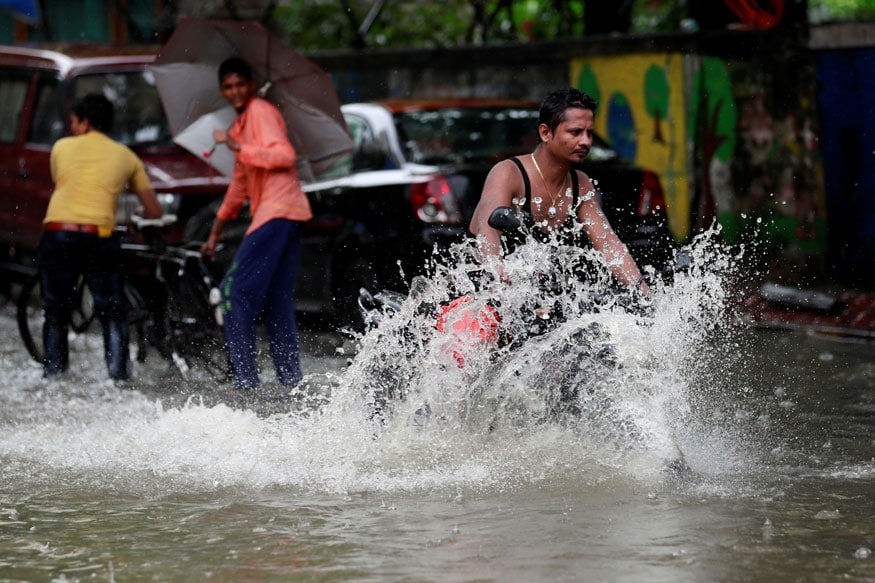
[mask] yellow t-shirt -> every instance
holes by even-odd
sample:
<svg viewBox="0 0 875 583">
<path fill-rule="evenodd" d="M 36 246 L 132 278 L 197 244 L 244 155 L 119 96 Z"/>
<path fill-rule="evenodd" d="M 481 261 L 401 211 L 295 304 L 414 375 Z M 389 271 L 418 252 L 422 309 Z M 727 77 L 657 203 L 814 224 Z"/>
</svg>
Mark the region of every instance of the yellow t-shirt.
<svg viewBox="0 0 875 583">
<path fill-rule="evenodd" d="M 51 153 L 51 171 L 55 186 L 44 222 L 69 222 L 96 225 L 109 232 L 114 228 L 118 198 L 128 184 L 133 192 L 152 188 L 141 160 L 128 148 L 100 132 L 91 131 L 82 135 L 63 138 L 56 142 Z"/>
</svg>

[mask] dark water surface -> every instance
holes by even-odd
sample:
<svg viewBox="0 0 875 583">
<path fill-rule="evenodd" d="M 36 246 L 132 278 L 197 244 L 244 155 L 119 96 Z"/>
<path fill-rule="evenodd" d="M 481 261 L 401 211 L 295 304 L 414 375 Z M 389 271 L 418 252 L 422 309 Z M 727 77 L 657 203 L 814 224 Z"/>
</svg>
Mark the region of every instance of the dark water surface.
<svg viewBox="0 0 875 583">
<path fill-rule="evenodd" d="M 669 433 L 691 469 L 679 474 L 665 471 L 663 447 L 619 448 L 571 426 L 547 423 L 477 423 L 438 413 L 439 399 L 430 397 L 436 413 L 425 427 L 403 420 L 376 432 L 351 398 L 343 400 L 344 387 L 369 381 L 346 378 L 359 370 L 333 351 L 331 335 L 305 333 L 307 389 L 336 395 L 322 412 L 262 414 L 217 403 L 219 388 L 205 379 L 183 383 L 154 359 L 139 367 L 134 384 L 120 388 L 105 380 L 97 337 L 75 339 L 72 360 L 78 368 L 63 382 L 46 383 L 20 346 L 9 305 L 0 310 L 0 581 L 276 580 L 349 581 L 627 581 L 634 582 L 777 581 L 875 581 L 875 346 L 846 344 L 799 335 L 749 330 L 730 325 L 691 341 L 678 326 L 617 334 L 627 375 L 647 372 L 648 393 L 669 402 L 658 418 L 646 407 L 641 416 Z M 665 301 L 664 313 L 683 313 L 685 303 L 676 298 Z M 447 368 L 431 385 L 449 387 Z"/>
</svg>

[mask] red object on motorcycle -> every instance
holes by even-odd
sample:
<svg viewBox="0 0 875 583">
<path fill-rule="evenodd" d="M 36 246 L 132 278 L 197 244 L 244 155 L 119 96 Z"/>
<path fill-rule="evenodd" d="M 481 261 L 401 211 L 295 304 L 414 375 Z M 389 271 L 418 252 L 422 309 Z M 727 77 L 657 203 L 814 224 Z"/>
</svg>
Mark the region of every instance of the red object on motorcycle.
<svg viewBox="0 0 875 583">
<path fill-rule="evenodd" d="M 487 305 L 478 310 L 473 306 L 466 305 L 471 301 L 471 296 L 462 296 L 441 307 L 437 318 L 436 327 L 439 332 L 451 334 L 452 338 L 445 348 L 450 351 L 457 362 L 459 368 L 464 367 L 465 355 L 467 349 L 478 344 L 492 344 L 497 342 L 500 317 L 497 311 L 491 306 Z"/>
</svg>

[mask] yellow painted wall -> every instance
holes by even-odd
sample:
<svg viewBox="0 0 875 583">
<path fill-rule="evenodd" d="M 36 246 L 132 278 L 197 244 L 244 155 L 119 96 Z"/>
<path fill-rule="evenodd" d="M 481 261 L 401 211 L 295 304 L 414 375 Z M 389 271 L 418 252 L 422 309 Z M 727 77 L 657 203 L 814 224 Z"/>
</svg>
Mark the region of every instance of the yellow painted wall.
<svg viewBox="0 0 875 583">
<path fill-rule="evenodd" d="M 690 189 L 687 166 L 686 113 L 684 93 L 684 56 L 677 53 L 656 53 L 638 55 L 606 56 L 578 59 L 571 62 L 571 84 L 591 93 L 593 81 L 600 105 L 596 120 L 596 132 L 613 142 L 609 124 L 609 107 L 614 98 L 627 102 L 632 121 L 631 130 L 635 135 L 630 137 L 636 144 L 633 162 L 658 174 L 666 197 L 670 228 L 676 237 L 685 238 L 689 231 Z M 668 105 L 666 119 L 661 120 L 658 134 L 655 120 L 648 112 L 645 99 L 645 80 L 648 70 L 655 65 L 663 69 L 668 88 Z M 587 82 L 581 83 L 581 73 L 585 69 Z M 663 141 L 653 140 L 660 135 Z"/>
</svg>

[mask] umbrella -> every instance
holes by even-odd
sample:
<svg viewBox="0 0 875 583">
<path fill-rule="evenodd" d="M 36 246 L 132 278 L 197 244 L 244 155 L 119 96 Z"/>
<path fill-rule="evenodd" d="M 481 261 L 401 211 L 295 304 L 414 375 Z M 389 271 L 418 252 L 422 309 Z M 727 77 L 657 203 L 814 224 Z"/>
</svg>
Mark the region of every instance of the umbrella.
<svg viewBox="0 0 875 583">
<path fill-rule="evenodd" d="M 224 175 L 229 176 L 233 173 L 235 157 L 232 151 L 225 147 L 218 148 L 213 142 L 213 128 L 228 128 L 233 122 L 237 112 L 229 105 L 203 115 L 174 136 L 174 141 L 211 165 Z"/>
<path fill-rule="evenodd" d="M 184 19 L 179 25 L 151 67 L 175 141 L 228 176 L 233 171 L 233 157 L 225 147 L 213 148 L 212 130 L 218 127 L 229 127 L 234 115 L 219 91 L 218 67 L 227 57 L 241 57 L 252 67 L 254 80 L 260 88 L 259 94 L 279 108 L 285 120 L 290 140 L 298 155 L 302 178 L 323 173 L 352 153 L 354 145 L 342 116 L 336 91 L 329 75 L 314 63 L 283 43 L 279 38 L 257 22 L 200 19 Z"/>
</svg>

